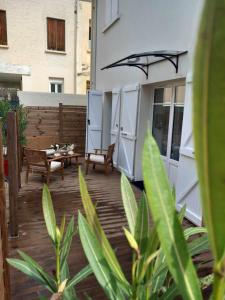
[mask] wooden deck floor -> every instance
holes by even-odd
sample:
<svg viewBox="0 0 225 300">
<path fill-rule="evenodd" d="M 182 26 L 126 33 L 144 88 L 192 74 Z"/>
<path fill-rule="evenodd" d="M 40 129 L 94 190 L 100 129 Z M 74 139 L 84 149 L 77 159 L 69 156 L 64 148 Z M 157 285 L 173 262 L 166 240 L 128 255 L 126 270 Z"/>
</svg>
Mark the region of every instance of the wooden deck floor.
<svg viewBox="0 0 225 300">
<path fill-rule="evenodd" d="M 21 249 L 30 255 L 40 263 L 44 268 L 50 272 L 54 269 L 54 256 L 44 223 L 41 204 L 41 192 L 43 184 L 39 175 L 34 175 L 30 177 L 29 185 L 24 185 L 20 193 L 18 206 L 19 238 L 10 240 L 10 257 L 17 257 L 16 249 Z M 126 273 L 129 273 L 130 259 L 131 257 L 128 245 L 123 235 L 122 228 L 126 223 L 124 212 L 122 205 L 120 189 L 120 175 L 116 171 L 106 177 L 101 170 L 93 171 L 91 169 L 89 174 L 86 178 L 92 199 L 97 203 L 97 209 L 101 222 L 107 233 L 111 243 L 116 249 L 120 261 Z M 79 189 L 77 169 L 73 166 L 65 169 L 65 180 L 61 181 L 55 174 L 50 185 L 50 190 L 52 194 L 53 201 L 58 222 L 60 222 L 61 217 L 65 213 L 68 219 L 74 214 L 77 221 L 77 213 L 82 207 Z M 11 287 L 12 300 L 34 300 L 38 299 L 37 292 L 43 291 L 37 284 L 21 273 L 11 268 Z M 70 270 L 72 275 L 79 271 L 87 262 L 84 256 L 78 236 L 76 236 L 73 242 L 71 252 L 69 259 Z M 84 293 L 87 293 L 93 299 L 100 300 L 106 298 L 94 278 L 92 277 L 79 285 L 77 291 L 80 299 L 84 299 Z M 140 196 L 141 192 L 135 187 L 136 196 Z"/>
</svg>

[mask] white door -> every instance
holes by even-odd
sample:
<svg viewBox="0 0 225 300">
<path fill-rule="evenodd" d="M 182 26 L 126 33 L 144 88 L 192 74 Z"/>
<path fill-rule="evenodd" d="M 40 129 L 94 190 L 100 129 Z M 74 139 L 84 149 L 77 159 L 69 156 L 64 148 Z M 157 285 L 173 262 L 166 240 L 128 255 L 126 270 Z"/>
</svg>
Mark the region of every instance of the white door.
<svg viewBox="0 0 225 300">
<path fill-rule="evenodd" d="M 113 162 L 115 167 L 117 167 L 118 154 L 119 140 L 120 119 L 120 90 L 118 89 L 116 89 L 112 91 L 112 107 L 111 126 L 111 144 L 115 143 L 115 148 L 113 156 Z"/>
<path fill-rule="evenodd" d="M 102 92 L 96 91 L 89 91 L 88 96 L 87 117 L 87 121 L 86 142 L 86 152 L 93 152 L 95 148 L 96 149 L 101 149 L 102 145 L 102 121 L 103 101 L 102 103 L 103 96 Z"/>
<path fill-rule="evenodd" d="M 134 178 L 134 169 L 135 151 L 137 126 L 138 112 L 139 90 L 139 85 L 136 85 L 131 86 L 127 86 L 123 88 L 121 96 L 121 103 L 120 126 L 119 144 L 118 161 L 118 165 L 119 169 L 125 173 L 131 180 Z"/>
<path fill-rule="evenodd" d="M 191 221 L 197 225 L 202 225 L 202 212 L 200 200 L 200 196 L 196 166 L 194 156 L 193 134 L 192 125 L 192 82 L 191 75 L 188 75 L 186 82 L 185 105 L 184 115 L 182 136 L 180 152 L 180 158 L 179 163 L 177 180 L 176 187 L 176 203 L 178 210 L 185 204 L 187 208 L 186 213 L 186 217 Z"/>
</svg>

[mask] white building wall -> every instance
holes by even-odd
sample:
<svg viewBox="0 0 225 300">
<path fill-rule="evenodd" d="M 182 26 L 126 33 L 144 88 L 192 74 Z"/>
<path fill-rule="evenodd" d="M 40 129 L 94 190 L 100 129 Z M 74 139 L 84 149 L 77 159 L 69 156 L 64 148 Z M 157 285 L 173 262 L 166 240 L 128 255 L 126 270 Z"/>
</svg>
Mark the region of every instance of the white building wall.
<svg viewBox="0 0 225 300">
<path fill-rule="evenodd" d="M 116 87 L 136 82 L 143 83 L 149 82 L 149 83 L 185 77 L 187 72 L 191 70 L 192 55 L 192 51 L 198 26 L 199 18 L 203 2 L 203 0 L 195 1 L 197 0 L 138 0 L 119 0 L 119 18 L 113 25 L 103 32 L 105 25 L 105 0 L 97 0 L 97 28 L 96 53 L 93 54 L 93 60 L 96 55 L 96 89 L 111 90 Z M 142 72 L 135 68 L 122 67 L 101 71 L 101 68 L 117 60 L 132 54 L 153 50 L 188 50 L 189 54 L 181 57 L 179 64 L 179 72 L 176 74 L 173 66 L 168 62 L 164 62 L 150 67 L 148 81 Z"/>
<path fill-rule="evenodd" d="M 81 95 L 53 93 L 28 92 L 24 91 L 18 91 L 17 94 L 19 98 L 20 102 L 20 104 L 22 104 L 25 106 L 42 106 L 55 107 L 59 105 L 59 103 L 64 103 L 62 104 L 66 105 L 87 106 L 87 96 L 85 95 Z"/>
<path fill-rule="evenodd" d="M 0 47 L 0 63 L 29 66 L 32 74 L 23 76 L 22 81 L 22 89 L 25 91 L 30 91 L 49 92 L 49 77 L 64 78 L 64 93 L 74 93 L 75 89 L 75 16 L 74 12 L 75 4 L 75 0 L 47 0 L 43 1 L 35 0 L 0 0 L 0 9 L 6 10 L 7 22 L 8 47 Z M 46 52 L 47 48 L 47 17 L 65 19 L 65 38 L 66 48 L 65 53 L 61 54 Z"/>
</svg>

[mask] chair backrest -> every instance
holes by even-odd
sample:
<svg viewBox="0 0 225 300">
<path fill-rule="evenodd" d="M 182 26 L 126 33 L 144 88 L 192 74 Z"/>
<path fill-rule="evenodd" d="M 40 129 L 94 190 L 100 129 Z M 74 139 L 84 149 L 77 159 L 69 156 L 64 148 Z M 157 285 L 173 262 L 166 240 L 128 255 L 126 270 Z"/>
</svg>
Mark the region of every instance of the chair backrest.
<svg viewBox="0 0 225 300">
<path fill-rule="evenodd" d="M 30 148 L 24 148 L 24 152 L 27 162 L 29 166 L 46 167 L 47 169 L 47 155 L 45 151 L 29 149 Z"/>
<path fill-rule="evenodd" d="M 108 160 L 112 160 L 115 147 L 115 143 L 110 145 L 109 146 L 107 152 L 107 158 Z"/>
</svg>

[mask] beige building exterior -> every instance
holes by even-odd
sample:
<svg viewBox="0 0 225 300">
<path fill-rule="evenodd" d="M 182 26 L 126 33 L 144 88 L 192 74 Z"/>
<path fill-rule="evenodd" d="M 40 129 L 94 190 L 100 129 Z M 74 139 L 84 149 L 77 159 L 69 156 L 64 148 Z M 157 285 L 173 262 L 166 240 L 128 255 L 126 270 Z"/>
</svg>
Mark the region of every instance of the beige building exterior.
<svg viewBox="0 0 225 300">
<path fill-rule="evenodd" d="M 78 1 L 77 6 L 78 4 L 77 15 L 77 64 L 76 62 L 77 69 L 76 84 L 77 90 L 75 91 L 79 94 L 86 94 L 90 81 L 90 71 L 91 49 L 91 2 L 85 1 Z"/>
<path fill-rule="evenodd" d="M 55 92 L 73 94 L 77 92 L 76 83 L 80 84 L 76 78 L 77 69 L 76 64 L 80 64 L 81 54 L 77 53 L 76 38 L 78 29 L 84 25 L 77 26 L 77 7 L 79 7 L 75 0 L 47 0 L 43 1 L 35 0 L 22 0 L 18 1 L 12 0 L 0 0 L 0 10 L 6 17 L 7 43 L 0 45 L 0 87 L 15 87 L 24 91 L 39 92 Z M 87 30 L 81 33 L 83 38 L 88 40 L 88 20 L 84 20 L 87 24 Z M 58 31 L 56 35 L 55 30 L 56 27 Z M 54 46 L 57 41 L 58 45 Z"/>
</svg>

